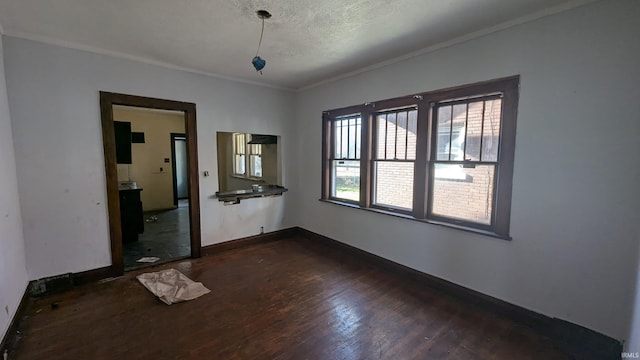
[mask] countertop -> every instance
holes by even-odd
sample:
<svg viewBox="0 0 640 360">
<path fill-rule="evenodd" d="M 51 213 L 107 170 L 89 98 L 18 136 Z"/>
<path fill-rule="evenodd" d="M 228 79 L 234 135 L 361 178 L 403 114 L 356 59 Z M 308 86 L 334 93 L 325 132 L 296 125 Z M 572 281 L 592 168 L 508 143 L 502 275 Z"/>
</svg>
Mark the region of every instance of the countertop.
<svg viewBox="0 0 640 360">
<path fill-rule="evenodd" d="M 239 202 L 239 200 L 243 199 L 259 197 L 280 195 L 289 190 L 281 186 L 270 185 L 258 190 L 254 191 L 251 189 L 246 189 L 236 190 L 221 192 L 216 192 L 216 196 L 219 201 L 232 202 Z"/>
</svg>

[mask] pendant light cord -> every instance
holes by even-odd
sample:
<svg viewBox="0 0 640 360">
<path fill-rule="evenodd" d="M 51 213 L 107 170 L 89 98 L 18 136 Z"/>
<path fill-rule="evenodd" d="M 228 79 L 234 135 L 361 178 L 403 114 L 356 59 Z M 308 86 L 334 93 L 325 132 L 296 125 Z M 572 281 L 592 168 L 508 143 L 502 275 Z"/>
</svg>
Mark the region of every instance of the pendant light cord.
<svg viewBox="0 0 640 360">
<path fill-rule="evenodd" d="M 256 54 L 255 56 L 257 57 L 259 52 L 263 36 L 264 30 L 264 18 L 262 18 L 262 28 L 259 43 Z"/>
</svg>

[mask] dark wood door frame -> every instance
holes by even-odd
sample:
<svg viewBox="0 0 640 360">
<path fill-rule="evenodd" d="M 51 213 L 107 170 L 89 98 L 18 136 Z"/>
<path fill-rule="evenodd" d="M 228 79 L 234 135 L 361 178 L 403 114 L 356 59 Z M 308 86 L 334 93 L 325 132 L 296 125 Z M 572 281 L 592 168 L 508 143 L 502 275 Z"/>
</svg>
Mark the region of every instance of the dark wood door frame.
<svg viewBox="0 0 640 360">
<path fill-rule="evenodd" d="M 189 209 L 191 248 L 191 258 L 201 257 L 201 241 L 200 218 L 198 164 L 196 118 L 196 104 L 190 103 L 106 92 L 100 91 L 100 104 L 106 176 L 111 252 L 111 276 L 121 276 L 124 272 L 124 267 L 120 212 L 115 145 L 115 136 L 113 122 L 113 105 L 120 105 L 165 110 L 182 111 L 185 115 L 185 124 L 187 148 L 188 180 L 188 194 L 190 201 Z"/>
<path fill-rule="evenodd" d="M 176 156 L 175 149 L 175 144 L 177 139 L 187 138 L 185 134 L 177 133 L 170 133 L 171 152 L 172 172 L 173 194 L 173 199 L 174 205 L 178 206 L 178 200 L 182 198 L 178 198 L 177 174 Z"/>
</svg>

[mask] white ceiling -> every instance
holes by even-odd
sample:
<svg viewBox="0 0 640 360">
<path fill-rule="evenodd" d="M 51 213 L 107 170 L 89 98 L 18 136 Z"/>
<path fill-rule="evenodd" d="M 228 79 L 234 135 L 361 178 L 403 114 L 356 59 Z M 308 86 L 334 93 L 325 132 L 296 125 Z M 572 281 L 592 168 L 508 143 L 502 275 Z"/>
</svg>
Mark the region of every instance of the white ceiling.
<svg viewBox="0 0 640 360">
<path fill-rule="evenodd" d="M 585 4 L 591 0 L 270 0 L 0 0 L 0 22 L 5 34 L 142 60 L 230 78 L 292 89 L 299 89 L 436 46 L 481 34 L 510 25 Z M 260 54 L 268 63 L 261 76 L 252 68 L 251 60 L 255 54 L 261 29 L 261 21 L 254 12 L 261 9 L 267 9 L 274 17 L 265 21 L 265 32 Z"/>
</svg>

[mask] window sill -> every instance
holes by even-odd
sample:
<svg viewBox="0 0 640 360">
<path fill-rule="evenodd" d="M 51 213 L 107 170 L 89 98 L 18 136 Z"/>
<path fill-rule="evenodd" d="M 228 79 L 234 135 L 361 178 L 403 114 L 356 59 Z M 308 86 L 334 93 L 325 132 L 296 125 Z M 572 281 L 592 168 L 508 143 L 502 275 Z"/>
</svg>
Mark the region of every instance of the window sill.
<svg viewBox="0 0 640 360">
<path fill-rule="evenodd" d="M 473 233 L 504 240 L 513 240 L 510 236 L 505 237 L 505 236 L 498 234 L 494 232 L 470 227 L 433 220 L 415 218 L 414 216 L 410 215 L 393 212 L 375 208 L 363 208 L 356 204 L 327 199 L 319 199 L 319 201 L 346 207 L 392 216 L 414 221 L 451 228 Z"/>
</svg>

